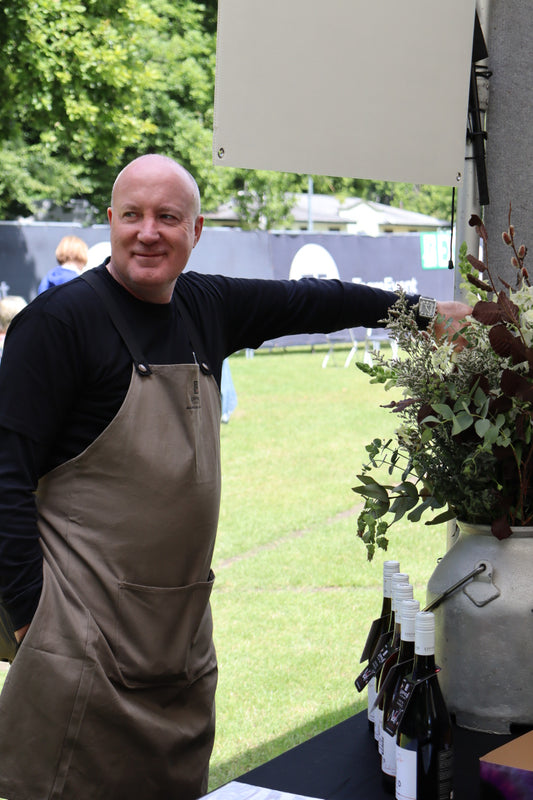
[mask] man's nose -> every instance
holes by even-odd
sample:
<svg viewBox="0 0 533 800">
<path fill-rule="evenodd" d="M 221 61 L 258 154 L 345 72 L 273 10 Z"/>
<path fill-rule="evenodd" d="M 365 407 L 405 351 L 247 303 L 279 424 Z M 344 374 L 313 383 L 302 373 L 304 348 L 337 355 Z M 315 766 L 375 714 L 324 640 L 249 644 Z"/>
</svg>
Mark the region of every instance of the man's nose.
<svg viewBox="0 0 533 800">
<path fill-rule="evenodd" d="M 157 225 L 157 221 L 151 217 L 143 217 L 138 233 L 139 240 L 146 243 L 156 241 L 159 237 L 159 231 Z"/>
</svg>

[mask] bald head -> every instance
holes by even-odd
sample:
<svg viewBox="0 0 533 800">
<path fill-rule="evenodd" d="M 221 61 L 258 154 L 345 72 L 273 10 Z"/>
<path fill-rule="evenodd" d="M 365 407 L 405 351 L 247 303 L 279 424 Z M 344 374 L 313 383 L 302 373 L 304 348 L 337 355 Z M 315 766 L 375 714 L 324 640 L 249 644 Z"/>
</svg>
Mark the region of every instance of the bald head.
<svg viewBox="0 0 533 800">
<path fill-rule="evenodd" d="M 165 156 L 152 154 L 139 157 L 131 162 L 120 172 L 114 183 L 108 217 L 110 224 L 111 259 L 107 266 L 108 271 L 121 285 L 139 299 L 155 303 L 169 303 L 176 281 L 187 264 L 190 255 L 199 240 L 204 220 L 200 213 L 200 196 L 196 182 L 189 172 L 174 160 Z"/>
<path fill-rule="evenodd" d="M 155 175 L 159 173 L 168 176 L 173 174 L 180 179 L 180 186 L 189 187 L 192 213 L 196 216 L 200 215 L 201 205 L 199 188 L 193 175 L 175 160 L 167 156 L 156 154 L 147 154 L 134 159 L 125 166 L 117 176 L 113 185 L 111 196 L 111 208 L 113 208 L 115 196 L 123 181 L 132 173 L 140 178 L 144 175 Z"/>
</svg>

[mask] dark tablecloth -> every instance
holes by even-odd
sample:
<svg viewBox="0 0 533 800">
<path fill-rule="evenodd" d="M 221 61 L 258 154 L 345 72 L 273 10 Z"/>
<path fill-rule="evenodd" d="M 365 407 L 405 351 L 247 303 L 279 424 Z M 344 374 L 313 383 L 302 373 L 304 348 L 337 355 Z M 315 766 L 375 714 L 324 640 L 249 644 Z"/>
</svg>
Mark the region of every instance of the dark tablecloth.
<svg viewBox="0 0 533 800">
<path fill-rule="evenodd" d="M 368 730 L 366 712 L 361 712 L 259 767 L 241 776 L 237 780 L 254 785 L 326 800 L 389 800 L 393 795 L 386 793 L 382 787 L 379 756 Z M 480 796 L 479 771 L 478 758 L 510 740 L 513 736 L 478 733 L 454 727 L 454 800 L 478 800 Z"/>
</svg>

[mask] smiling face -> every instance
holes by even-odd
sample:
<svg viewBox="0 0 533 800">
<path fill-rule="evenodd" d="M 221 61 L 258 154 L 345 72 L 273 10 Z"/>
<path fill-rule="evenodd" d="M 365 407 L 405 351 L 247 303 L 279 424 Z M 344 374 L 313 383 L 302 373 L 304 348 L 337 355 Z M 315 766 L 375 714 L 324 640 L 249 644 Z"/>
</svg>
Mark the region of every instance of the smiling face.
<svg viewBox="0 0 533 800">
<path fill-rule="evenodd" d="M 124 168 L 115 181 L 108 217 L 110 223 L 111 259 L 107 267 L 112 276 L 138 299 L 155 303 L 169 303 L 176 280 L 186 266 L 191 252 L 199 240 L 204 218 L 199 214 L 200 203 L 198 189 L 191 175 L 172 159 L 157 155 L 147 155 L 137 159 Z"/>
</svg>

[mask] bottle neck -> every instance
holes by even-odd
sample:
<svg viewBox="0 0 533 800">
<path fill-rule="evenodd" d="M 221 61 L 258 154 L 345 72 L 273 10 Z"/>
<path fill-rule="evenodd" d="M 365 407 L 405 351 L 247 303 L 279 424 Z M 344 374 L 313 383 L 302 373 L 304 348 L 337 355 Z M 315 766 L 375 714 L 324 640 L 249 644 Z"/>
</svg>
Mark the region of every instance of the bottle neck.
<svg viewBox="0 0 533 800">
<path fill-rule="evenodd" d="M 417 653 L 414 657 L 413 674 L 413 678 L 415 681 L 431 675 L 435 673 L 435 658 L 434 653 L 429 655 L 422 655 Z"/>
<path fill-rule="evenodd" d="M 414 658 L 414 641 L 402 639 L 400 643 L 400 646 L 398 658 L 398 662 L 407 661 L 412 661 Z"/>
<path fill-rule="evenodd" d="M 391 611 L 389 619 L 389 623 L 387 631 L 390 636 L 392 636 L 394 630 L 395 624 L 395 616 L 394 611 L 391 610 Z"/>
<path fill-rule="evenodd" d="M 392 605 L 391 601 L 391 597 L 388 597 L 384 596 L 383 599 L 381 613 L 381 617 L 389 616 L 391 612 Z"/>
<path fill-rule="evenodd" d="M 395 622 L 392 638 L 392 646 L 399 649 L 401 642 L 401 627 L 399 622 Z"/>
</svg>

